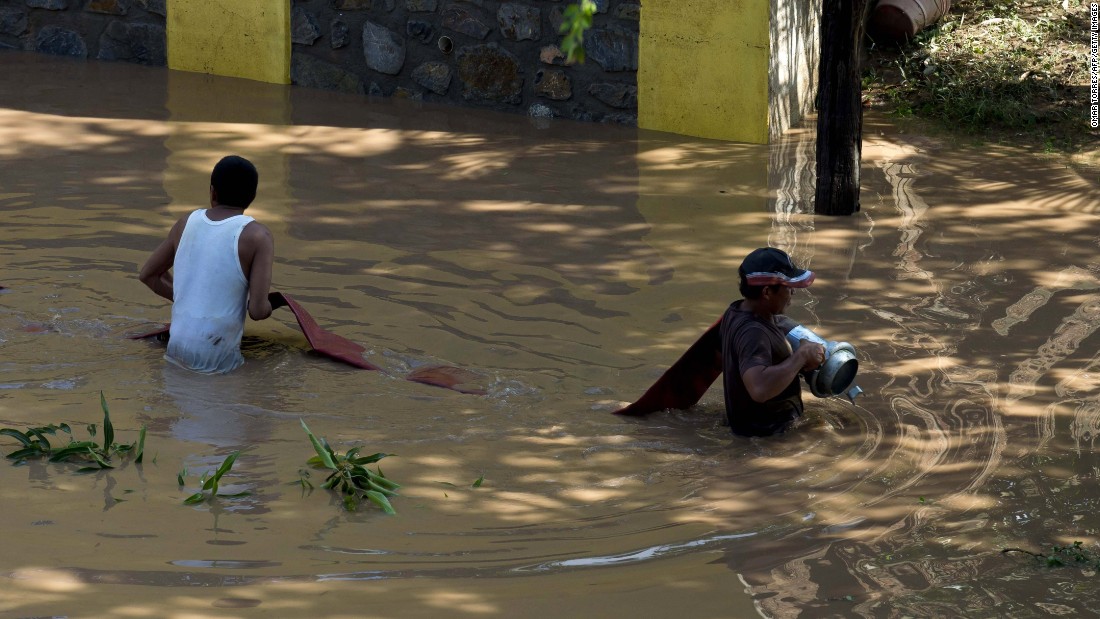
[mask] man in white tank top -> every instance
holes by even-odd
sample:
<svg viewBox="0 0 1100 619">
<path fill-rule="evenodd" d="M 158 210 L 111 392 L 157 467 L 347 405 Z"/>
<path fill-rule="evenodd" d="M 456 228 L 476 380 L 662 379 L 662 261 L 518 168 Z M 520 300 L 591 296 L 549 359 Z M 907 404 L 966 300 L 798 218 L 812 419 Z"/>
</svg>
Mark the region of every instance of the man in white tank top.
<svg viewBox="0 0 1100 619">
<path fill-rule="evenodd" d="M 268 296 L 271 285 L 274 245 L 271 231 L 243 212 L 255 198 L 259 175 L 252 163 L 240 157 L 228 156 L 219 161 L 211 175 L 210 208 L 193 211 L 176 222 L 168 236 L 152 254 L 141 270 L 139 279 L 157 294 L 173 302 L 169 343 L 165 358 L 178 365 L 201 373 L 226 373 L 244 363 L 240 350 L 246 312 L 254 320 L 267 319 L 273 312 Z"/>
</svg>

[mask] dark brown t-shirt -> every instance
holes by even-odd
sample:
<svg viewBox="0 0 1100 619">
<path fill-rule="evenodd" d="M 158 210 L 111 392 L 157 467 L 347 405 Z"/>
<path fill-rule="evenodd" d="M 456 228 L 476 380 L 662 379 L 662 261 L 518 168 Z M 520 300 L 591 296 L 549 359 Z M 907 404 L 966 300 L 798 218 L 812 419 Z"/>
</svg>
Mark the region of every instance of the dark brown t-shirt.
<svg viewBox="0 0 1100 619">
<path fill-rule="evenodd" d="M 803 412 L 800 381 L 797 376 L 778 396 L 763 403 L 755 402 L 749 394 L 742 377 L 745 371 L 756 366 L 771 366 L 780 363 L 792 355 L 792 350 L 785 338 L 783 327 L 795 325 L 784 316 L 776 316 L 770 321 L 761 319 L 752 313 L 741 309 L 742 300 L 732 303 L 723 316 L 721 325 L 722 358 L 726 413 L 733 433 L 746 436 L 767 436 L 783 430 Z"/>
</svg>

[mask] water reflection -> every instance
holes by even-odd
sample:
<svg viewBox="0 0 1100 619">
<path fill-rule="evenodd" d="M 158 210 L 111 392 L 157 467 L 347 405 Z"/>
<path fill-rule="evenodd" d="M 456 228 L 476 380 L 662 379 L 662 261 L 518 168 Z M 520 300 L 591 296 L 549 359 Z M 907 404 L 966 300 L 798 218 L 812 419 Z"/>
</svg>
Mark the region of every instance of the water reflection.
<svg viewBox="0 0 1100 619">
<path fill-rule="evenodd" d="M 163 388 L 178 416 L 171 424 L 171 434 L 179 440 L 209 444 L 218 447 L 239 448 L 268 439 L 268 425 L 260 421 L 268 411 L 261 408 L 240 403 L 262 400 L 266 390 L 249 393 L 248 384 L 238 380 L 238 376 L 218 376 L 211 380 L 204 380 L 204 376 L 187 371 L 170 364 L 165 364 L 163 372 Z"/>
<path fill-rule="evenodd" d="M 1080 570 L 1052 571 L 997 550 L 1082 540 L 1094 548 L 1100 396 L 1096 387 L 1096 187 L 1059 163 L 1000 148 L 974 148 L 901 132 L 880 119 L 869 119 L 863 210 L 852 218 L 822 219 L 810 214 L 812 142 L 796 134 L 771 149 L 565 122 L 540 129 L 521 118 L 283 89 L 129 67 L 3 54 L 0 65 L 0 257 L 5 263 L 0 310 L 0 426 L 99 421 L 98 390 L 105 390 L 120 434 L 148 425 L 150 462 L 85 478 L 44 462 L 0 469 L 9 547 L 0 565 L 7 582 L 0 613 L 121 615 L 121 606 L 99 592 L 104 585 L 122 587 L 143 612 L 261 606 L 296 615 L 320 612 L 319 593 L 338 590 L 350 609 L 392 593 L 403 616 L 459 610 L 473 614 L 549 616 L 612 608 L 605 613 L 800 616 L 1026 616 L 1091 608 L 1097 599 Z M 258 215 L 277 232 L 276 284 L 306 304 L 322 326 L 365 345 L 372 360 L 395 373 L 427 363 L 450 362 L 482 375 L 491 396 L 473 397 L 344 367 L 309 354 L 289 317 L 248 325 L 247 366 L 222 380 L 173 373 L 160 347 L 121 336 L 167 318 L 167 308 L 133 279 L 138 265 L 180 213 L 200 205 L 209 163 L 229 150 L 263 157 Z M 696 408 L 627 421 L 606 412 L 638 394 L 736 297 L 735 269 L 747 251 L 768 244 L 782 247 L 821 276 L 791 313 L 824 336 L 857 345 L 865 394 L 856 402 L 810 399 L 806 418 L 785 436 L 764 440 L 735 438 L 722 425 L 722 394 L 712 389 Z M 403 486 L 396 519 L 370 511 L 347 513 L 327 491 L 293 485 L 311 452 L 298 418 L 342 451 L 354 446 L 399 454 L 382 465 Z M 227 481 L 253 495 L 186 508 L 175 476 L 186 466 L 192 481 L 238 448 L 244 452 Z M 97 87 L 98 99 L 65 96 L 64 81 Z M 96 554 L 54 553 L 56 539 L 73 548 L 99 543 Z M 233 99 L 264 102 L 262 113 L 243 116 Z"/>
</svg>

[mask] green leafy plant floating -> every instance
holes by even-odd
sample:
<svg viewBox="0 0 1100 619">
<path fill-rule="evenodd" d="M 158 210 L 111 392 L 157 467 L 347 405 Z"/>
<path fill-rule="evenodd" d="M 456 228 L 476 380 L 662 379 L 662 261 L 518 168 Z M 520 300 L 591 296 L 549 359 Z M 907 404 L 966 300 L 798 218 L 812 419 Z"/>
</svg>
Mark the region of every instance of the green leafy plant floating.
<svg viewBox="0 0 1100 619">
<path fill-rule="evenodd" d="M 101 390 L 100 395 L 101 406 L 104 416 L 102 426 L 102 443 L 98 443 L 94 440 L 98 432 L 96 424 L 90 424 L 86 427 L 91 440 L 76 441 L 73 436 L 72 428 L 64 423 L 28 428 L 22 431 L 11 428 L 0 428 L 0 435 L 14 438 L 22 444 L 21 448 L 5 456 L 16 464 L 22 464 L 33 458 L 46 457 L 51 462 L 63 462 L 76 461 L 86 463 L 78 472 L 91 472 L 112 468 L 111 456 L 127 457 L 132 455 L 135 463 L 141 464 L 143 460 L 146 429 L 144 425 L 140 429 L 138 439 L 133 443 L 116 443 L 114 430 L 105 396 Z M 68 436 L 68 444 L 55 448 L 46 436 L 57 436 L 58 431 Z"/>
<path fill-rule="evenodd" d="M 1100 572 L 1100 558 L 1093 554 L 1083 547 L 1083 542 L 1075 541 L 1072 546 L 1066 546 L 1052 545 L 1050 554 L 1036 553 L 1020 548 L 1006 548 L 1000 551 L 1004 554 L 1015 552 L 1026 554 L 1045 563 L 1046 567 L 1062 567 L 1068 565 L 1076 565 L 1084 567 L 1089 567 Z"/>
<path fill-rule="evenodd" d="M 348 511 L 355 511 L 363 499 L 367 499 L 390 515 L 397 514 L 390 502 L 388 497 L 396 495 L 400 485 L 386 478 L 379 466 L 376 471 L 371 471 L 367 466 L 391 455 L 379 452 L 368 456 L 359 456 L 360 447 L 349 449 L 344 455 L 336 454 L 324 438 L 318 440 L 302 419 L 301 424 L 309 438 L 317 454 L 308 460 L 308 464 L 331 471 L 323 483 L 321 488 L 338 490 L 343 496 L 343 504 Z M 303 486 L 312 486 L 304 474 L 301 479 Z"/>
<path fill-rule="evenodd" d="M 218 494 L 219 486 L 222 477 L 230 471 L 240 453 L 239 450 L 230 454 L 213 473 L 207 472 L 202 475 L 199 481 L 201 489 L 185 499 L 184 503 L 190 505 L 202 503 L 218 496 L 222 498 L 238 498 L 250 495 L 247 491 L 229 494 Z M 180 486 L 184 485 L 184 477 L 187 473 L 185 468 L 176 476 Z"/>
</svg>

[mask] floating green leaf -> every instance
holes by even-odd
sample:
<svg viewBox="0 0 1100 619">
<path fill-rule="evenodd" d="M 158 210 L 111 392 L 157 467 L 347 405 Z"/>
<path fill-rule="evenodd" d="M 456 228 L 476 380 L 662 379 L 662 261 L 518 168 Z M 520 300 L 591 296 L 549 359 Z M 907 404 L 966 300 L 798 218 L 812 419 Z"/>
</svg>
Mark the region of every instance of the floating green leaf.
<svg viewBox="0 0 1100 619">
<path fill-rule="evenodd" d="M 110 415 L 103 391 L 100 392 L 101 400 L 101 407 L 104 415 L 103 428 L 103 442 L 104 448 L 110 448 L 114 442 L 114 429 L 110 419 Z"/>
<path fill-rule="evenodd" d="M 0 431 L 0 435 L 8 436 L 14 438 L 22 443 L 26 447 L 31 447 L 33 443 L 32 439 L 27 434 L 11 428 L 2 428 Z"/>
<path fill-rule="evenodd" d="M 144 425 L 140 428 L 134 462 L 139 464 L 143 462 L 144 450 L 144 446 L 146 435 L 146 428 Z M 155 456 L 154 458 L 154 464 L 155 462 Z"/>
<path fill-rule="evenodd" d="M 304 492 L 306 490 L 312 491 L 314 487 L 310 479 L 310 472 L 306 469 L 299 469 L 299 480 L 290 483 L 302 486 Z"/>
<path fill-rule="evenodd" d="M 230 494 L 218 494 L 219 484 L 222 477 L 231 470 L 233 465 L 240 454 L 239 450 L 228 455 L 213 473 L 205 472 L 200 478 L 199 482 L 201 489 L 184 500 L 184 504 L 196 504 L 215 497 L 230 498 L 237 498 L 249 495 L 249 492 L 241 492 Z M 184 477 L 187 471 L 183 468 L 177 476 L 177 481 L 181 487 L 185 484 Z"/>
<path fill-rule="evenodd" d="M 395 516 L 396 512 L 390 503 L 387 497 L 382 493 L 377 491 L 372 490 L 365 493 L 368 499 L 370 500 L 388 514 Z"/>
<path fill-rule="evenodd" d="M 51 450 L 51 446 L 43 431 L 48 429 L 44 428 L 29 428 L 27 431 L 28 434 L 34 436 L 44 448 L 47 452 Z M 47 430 L 52 434 L 52 430 Z"/>
<path fill-rule="evenodd" d="M 37 447 L 31 447 L 18 450 L 7 455 L 6 457 L 15 461 L 14 464 L 24 463 L 27 458 L 40 456 L 44 453 Z"/>
<path fill-rule="evenodd" d="M 95 450 L 89 449 L 89 455 L 100 467 L 104 469 L 112 468 L 114 467 L 110 464 L 98 453 Z"/>
<path fill-rule="evenodd" d="M 318 462 L 328 468 L 334 470 L 338 467 L 335 462 L 330 448 L 326 444 L 322 444 L 309 429 L 304 420 L 300 420 L 301 425 L 307 434 L 317 454 Z"/>
<path fill-rule="evenodd" d="M 72 442 L 65 447 L 52 452 L 49 458 L 50 462 L 62 462 L 74 456 L 84 456 L 89 453 L 94 453 L 94 449 L 99 446 L 95 442 L 91 441 Z"/>
<path fill-rule="evenodd" d="M 380 453 L 376 453 L 369 456 L 363 457 L 347 458 L 355 464 L 373 464 L 386 457 L 387 457 L 393 454 Z"/>
</svg>

